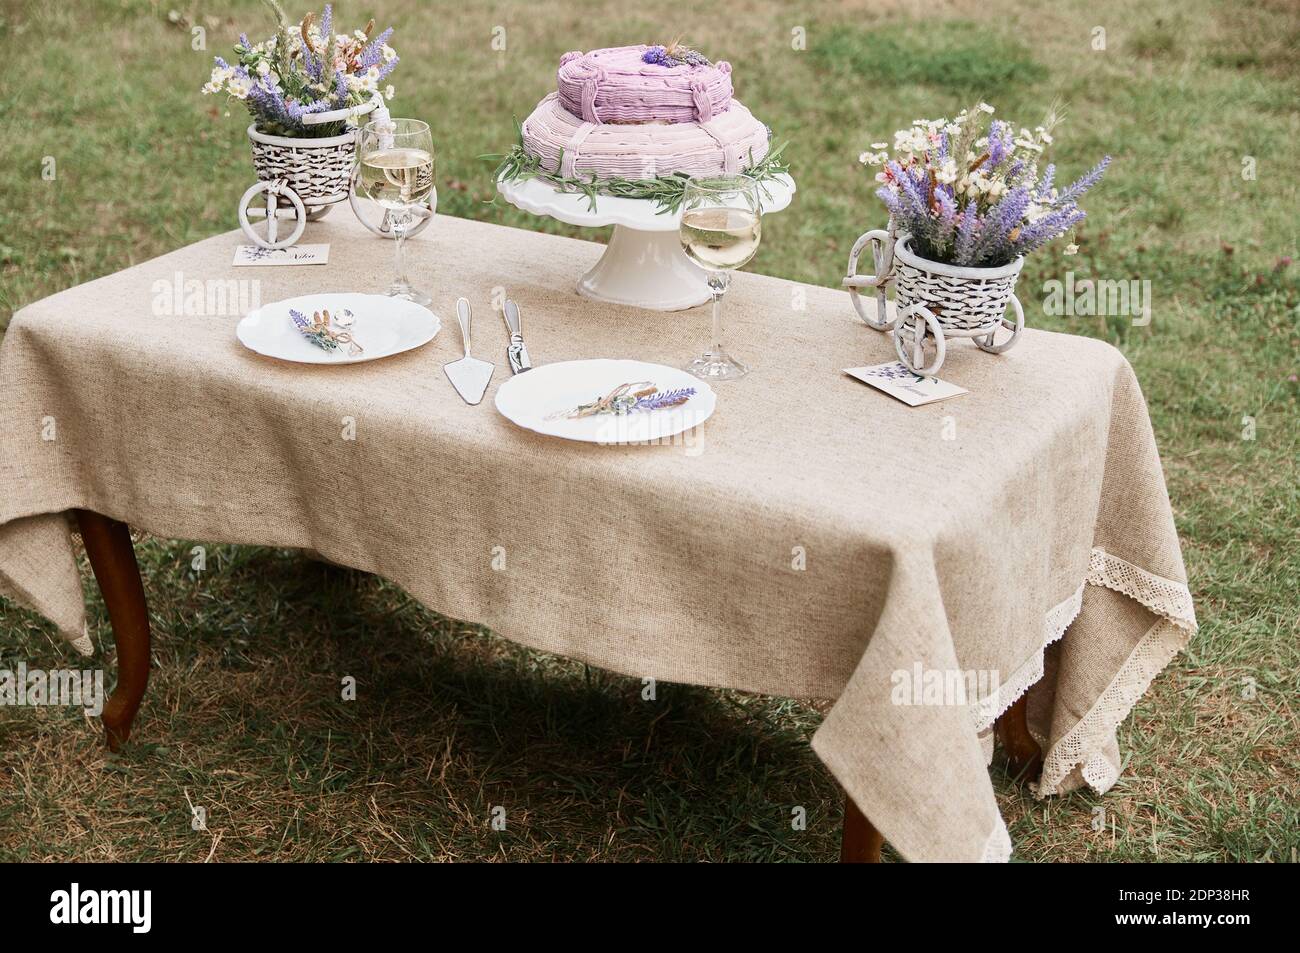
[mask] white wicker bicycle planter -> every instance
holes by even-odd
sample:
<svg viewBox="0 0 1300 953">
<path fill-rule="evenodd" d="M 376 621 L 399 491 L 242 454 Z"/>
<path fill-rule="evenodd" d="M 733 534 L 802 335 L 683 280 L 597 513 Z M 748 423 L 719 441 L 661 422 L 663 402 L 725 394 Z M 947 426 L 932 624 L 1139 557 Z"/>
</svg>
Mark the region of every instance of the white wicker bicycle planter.
<svg viewBox="0 0 1300 953">
<path fill-rule="evenodd" d="M 360 106 L 304 116 L 305 125 L 344 121 L 348 129 L 340 135 L 320 138 L 274 136 L 259 132 L 253 124 L 248 127 L 254 169 L 259 181 L 249 188 L 239 200 L 238 215 L 242 231 L 253 243 L 265 248 L 283 248 L 293 244 L 303 235 L 307 222 L 320 219 L 336 204 L 348 200 L 360 220 L 373 232 L 384 237 L 394 237 L 387 212 L 377 224 L 371 224 L 358 203 L 354 187 L 358 133 L 357 120 L 375 110 L 382 110 L 382 100 L 377 97 Z M 405 231 L 408 237 L 423 229 L 433 217 L 434 199 L 415 211 L 420 220 Z M 250 218 L 265 219 L 266 226 L 264 235 L 254 228 Z M 293 222 L 285 235 L 280 227 L 285 220 Z M 260 195 L 266 199 L 262 205 L 254 204 Z"/>
<path fill-rule="evenodd" d="M 891 331 L 899 359 L 917 374 L 934 375 L 942 365 L 946 354 L 946 339 L 954 337 L 972 338 L 981 350 L 1000 354 L 1015 345 L 1024 327 L 1024 311 L 1013 289 L 1024 262 L 1023 257 L 996 268 L 962 267 L 922 259 L 911 250 L 909 234 L 897 234 L 891 224 L 890 230 L 872 230 L 861 236 L 852 248 L 844 283 L 856 310 L 863 321 L 876 330 Z M 856 273 L 859 256 L 870 244 L 876 273 L 867 277 Z M 867 313 L 858 291 L 874 287 L 878 305 L 874 316 Z M 895 319 L 888 316 L 886 290 L 891 283 L 895 288 Z M 995 333 L 1004 328 L 1012 331 L 1009 339 L 997 344 Z M 934 358 L 926 362 L 926 341 L 933 343 Z M 1008 304 L 1016 314 L 1013 322 L 1006 317 Z"/>
</svg>

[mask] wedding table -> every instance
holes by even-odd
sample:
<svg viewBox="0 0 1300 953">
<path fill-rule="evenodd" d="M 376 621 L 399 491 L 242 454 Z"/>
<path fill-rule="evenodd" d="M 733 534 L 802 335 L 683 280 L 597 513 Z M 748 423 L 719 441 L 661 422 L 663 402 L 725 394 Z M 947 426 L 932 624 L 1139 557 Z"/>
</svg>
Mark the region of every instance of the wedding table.
<svg viewBox="0 0 1300 953">
<path fill-rule="evenodd" d="M 259 280 L 263 303 L 317 290 L 379 290 L 388 278 L 392 248 L 343 215 L 313 224 L 310 241 L 331 243 L 328 266 L 231 268 L 238 232 L 220 235 L 36 302 L 17 313 L 0 348 L 0 592 L 52 619 L 78 650 L 91 652 L 71 529 L 79 526 L 115 632 L 120 679 L 103 717 L 113 744 L 125 738 L 148 679 L 149 620 L 126 525 L 164 537 L 300 548 L 391 580 L 437 612 L 482 623 L 516 642 L 626 674 L 833 702 L 811 745 L 847 791 L 845 856 L 875 855 L 881 833 L 908 860 L 1006 860 L 1012 849 L 988 776 L 996 720 L 1013 762 L 1037 774 L 1038 794 L 1111 786 L 1120 769 L 1115 727 L 1197 626 L 1145 401 L 1125 357 L 1097 339 L 1027 330 L 1017 348 L 999 357 L 954 345 L 942 373 L 970 394 L 912 409 L 844 375 L 841 369 L 893 360 L 891 340 L 859 323 L 844 292 L 749 273 L 736 275 L 726 306 L 731 349 L 754 368 L 746 379 L 717 385 L 717 412 L 685 439 L 651 447 L 568 443 L 517 428 L 495 411 L 492 394 L 508 376 L 505 329 L 490 300 L 499 286 L 520 304 L 533 362 L 625 356 L 676 365 L 700 350 L 708 333 L 705 309 L 670 315 L 580 299 L 570 286 L 602 253 L 599 244 L 440 216 L 410 246 L 409 264 L 445 325 L 430 345 L 386 360 L 339 367 L 288 365 L 244 350 L 233 333 L 240 314 L 163 316 L 160 298 L 185 281 Z M 461 353 L 452 304 L 462 294 L 475 304 L 474 352 L 498 365 L 482 405 L 466 406 L 440 369 Z"/>
</svg>

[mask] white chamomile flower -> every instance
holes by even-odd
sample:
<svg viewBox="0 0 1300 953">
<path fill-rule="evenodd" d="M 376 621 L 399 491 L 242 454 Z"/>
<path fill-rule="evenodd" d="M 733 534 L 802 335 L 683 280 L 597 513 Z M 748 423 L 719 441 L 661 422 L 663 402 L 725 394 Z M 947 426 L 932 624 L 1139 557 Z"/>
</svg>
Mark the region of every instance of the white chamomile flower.
<svg viewBox="0 0 1300 953">
<path fill-rule="evenodd" d="M 1079 250 L 1079 246 L 1075 243 L 1069 243 L 1064 250 L 1064 254 L 1068 256 L 1072 256 L 1077 254 Z"/>
<path fill-rule="evenodd" d="M 221 91 L 230 76 L 231 71 L 220 67 L 214 67 L 209 80 L 203 87 L 203 93 L 217 93 Z"/>
<path fill-rule="evenodd" d="M 371 67 L 359 76 L 359 88 L 368 93 L 374 93 L 378 91 L 378 82 L 380 78 L 380 73 L 378 67 Z"/>
<path fill-rule="evenodd" d="M 939 183 L 946 184 L 952 184 L 957 179 L 957 167 L 955 159 L 949 156 L 935 172 L 936 179 Z"/>
<path fill-rule="evenodd" d="M 385 62 L 390 62 L 395 59 L 397 56 L 396 50 L 386 44 L 381 49 L 381 53 L 382 57 Z"/>
<path fill-rule="evenodd" d="M 385 87 L 384 93 L 385 99 L 390 100 L 394 98 L 395 92 L 394 86 L 390 84 Z"/>
<path fill-rule="evenodd" d="M 258 62 L 256 69 L 258 73 L 263 76 L 265 76 L 270 73 L 271 68 L 269 62 L 265 60 L 262 60 Z"/>
<path fill-rule="evenodd" d="M 993 114 L 995 111 L 994 107 L 986 103 L 982 102 L 977 106 L 978 110 L 987 114 Z"/>
<path fill-rule="evenodd" d="M 888 148 L 888 144 L 884 142 L 871 143 L 870 148 L 874 150 L 884 150 Z"/>
<path fill-rule="evenodd" d="M 898 153 L 906 153 L 910 154 L 924 152 L 929 146 L 928 135 L 924 129 L 917 127 L 896 132 L 894 151 Z"/>
</svg>

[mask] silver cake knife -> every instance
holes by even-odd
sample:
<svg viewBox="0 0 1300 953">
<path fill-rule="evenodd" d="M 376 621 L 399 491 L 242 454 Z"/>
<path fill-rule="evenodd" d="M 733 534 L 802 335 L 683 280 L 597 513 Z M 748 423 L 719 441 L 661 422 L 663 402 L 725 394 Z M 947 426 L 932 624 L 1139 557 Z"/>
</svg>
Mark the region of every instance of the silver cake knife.
<svg viewBox="0 0 1300 953">
<path fill-rule="evenodd" d="M 510 337 L 507 352 L 508 362 L 513 375 L 531 369 L 532 365 L 523 339 L 518 307 L 513 300 L 507 299 L 504 305 L 503 312 Z"/>
<path fill-rule="evenodd" d="M 456 303 L 457 315 L 462 335 L 464 347 L 464 356 L 460 359 L 444 365 L 444 372 L 460 396 L 470 405 L 478 405 L 482 399 L 494 371 L 494 364 L 472 357 L 470 353 L 470 337 L 471 309 L 470 302 L 462 296 Z"/>
</svg>

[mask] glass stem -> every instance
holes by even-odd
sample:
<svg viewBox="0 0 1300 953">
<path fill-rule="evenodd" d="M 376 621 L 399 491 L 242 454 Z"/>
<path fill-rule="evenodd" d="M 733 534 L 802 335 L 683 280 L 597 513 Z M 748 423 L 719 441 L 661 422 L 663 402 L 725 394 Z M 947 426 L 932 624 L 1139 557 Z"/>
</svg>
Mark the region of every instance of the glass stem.
<svg viewBox="0 0 1300 953">
<path fill-rule="evenodd" d="M 729 275 L 725 272 L 709 272 L 707 281 L 712 294 L 712 345 L 711 350 L 716 356 L 725 353 L 723 345 L 722 302 L 729 283 Z"/>
<path fill-rule="evenodd" d="M 410 283 L 405 274 L 404 249 L 405 236 L 410 215 L 407 210 L 391 213 L 390 223 L 394 233 L 395 255 L 395 272 L 394 285 L 406 288 L 410 288 Z"/>
</svg>

